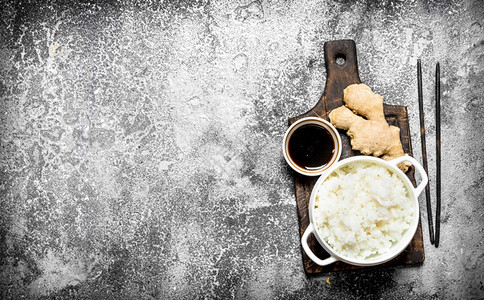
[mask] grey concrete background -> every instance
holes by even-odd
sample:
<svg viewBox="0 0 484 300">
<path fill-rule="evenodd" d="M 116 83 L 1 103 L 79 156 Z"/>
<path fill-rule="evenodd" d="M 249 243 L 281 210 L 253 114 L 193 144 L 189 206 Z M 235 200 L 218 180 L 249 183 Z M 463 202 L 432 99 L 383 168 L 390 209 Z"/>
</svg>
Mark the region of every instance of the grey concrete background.
<svg viewBox="0 0 484 300">
<path fill-rule="evenodd" d="M 245 299 L 376 298 L 411 299 L 434 298 L 482 298 L 484 294 L 483 208 L 484 108 L 484 1 L 357 1 L 220 1 L 78 3 L 74 0 L 47 4 L 25 1 L 2 3 L 0 25 L 0 177 L 0 294 L 2 299 L 157 299 L 232 298 Z M 281 142 L 288 118 L 306 111 L 319 100 L 325 85 L 323 42 L 342 38 L 356 40 L 361 79 L 392 104 L 408 106 L 415 158 L 421 160 L 417 97 L 416 60 L 422 57 L 431 185 L 435 196 L 435 125 L 433 99 L 434 64 L 439 60 L 442 67 L 442 101 L 443 197 L 441 246 L 436 250 L 429 242 L 424 199 L 420 199 L 427 260 L 420 266 L 371 269 L 306 277 L 302 267 L 292 175 L 282 158 Z"/>
</svg>

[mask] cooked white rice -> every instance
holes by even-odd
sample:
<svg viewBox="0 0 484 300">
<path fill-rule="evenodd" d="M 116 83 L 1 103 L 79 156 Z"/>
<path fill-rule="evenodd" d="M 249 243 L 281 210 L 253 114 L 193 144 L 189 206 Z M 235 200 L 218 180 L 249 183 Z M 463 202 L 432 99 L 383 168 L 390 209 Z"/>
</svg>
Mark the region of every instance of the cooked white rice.
<svg viewBox="0 0 484 300">
<path fill-rule="evenodd" d="M 322 237 L 336 252 L 353 259 L 364 259 L 374 255 L 382 254 L 388 251 L 392 245 L 400 240 L 412 222 L 414 211 L 414 206 L 403 181 L 396 175 L 383 166 L 374 163 L 364 162 L 354 162 L 337 169 L 326 179 L 320 187 L 315 202 L 314 219 Z"/>
</svg>

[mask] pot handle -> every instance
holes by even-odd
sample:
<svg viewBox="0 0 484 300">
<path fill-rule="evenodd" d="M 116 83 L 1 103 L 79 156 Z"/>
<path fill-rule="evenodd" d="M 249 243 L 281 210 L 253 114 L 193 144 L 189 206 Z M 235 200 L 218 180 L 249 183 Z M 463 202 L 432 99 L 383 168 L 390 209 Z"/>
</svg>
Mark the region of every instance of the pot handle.
<svg viewBox="0 0 484 300">
<path fill-rule="evenodd" d="M 322 260 L 317 257 L 308 246 L 307 240 L 310 234 L 315 232 L 314 226 L 313 226 L 311 222 L 305 231 L 301 239 L 301 243 L 304 250 L 311 260 L 317 264 L 321 266 L 324 266 L 332 263 L 337 261 L 337 259 L 332 256 L 326 259 Z"/>
<path fill-rule="evenodd" d="M 412 157 L 407 155 L 405 155 L 387 162 L 398 167 L 397 165 L 402 162 L 407 161 L 412 163 L 415 168 L 419 173 L 421 177 L 421 181 L 420 183 L 415 189 L 417 197 L 419 196 L 424 189 L 428 182 L 428 177 L 424 169 L 418 161 Z"/>
</svg>

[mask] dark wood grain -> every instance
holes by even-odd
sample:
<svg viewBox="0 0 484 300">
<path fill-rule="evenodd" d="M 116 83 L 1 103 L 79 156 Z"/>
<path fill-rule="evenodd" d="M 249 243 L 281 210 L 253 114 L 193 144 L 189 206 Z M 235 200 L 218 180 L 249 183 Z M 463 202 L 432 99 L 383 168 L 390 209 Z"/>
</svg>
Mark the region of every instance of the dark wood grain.
<svg viewBox="0 0 484 300">
<path fill-rule="evenodd" d="M 360 83 L 358 72 L 355 41 L 349 40 L 326 42 L 324 48 L 327 73 L 327 79 L 324 93 L 320 100 L 312 109 L 305 113 L 289 120 L 289 125 L 302 117 L 317 116 L 328 120 L 327 114 L 333 109 L 343 105 L 343 91 L 349 84 Z M 308 206 L 311 192 L 317 178 L 304 176 L 294 172 L 295 189 L 301 237 L 309 224 Z M 404 151 L 412 156 L 411 140 L 406 107 L 402 106 L 394 106 L 384 104 L 385 116 L 389 124 L 400 127 L 400 135 Z M 420 220 L 417 231 L 408 248 L 394 259 L 382 265 L 384 266 L 418 264 L 424 261 L 424 251 L 421 224 Z M 363 268 L 341 262 L 337 262 L 323 267 L 312 262 L 301 247 L 304 268 L 307 274 L 316 274 L 324 272 L 347 270 Z M 362 154 L 351 149 L 350 140 L 344 131 L 340 131 L 343 145 L 342 159 L 348 157 Z M 309 246 L 317 256 L 323 259 L 330 256 L 319 244 L 312 234 L 308 240 Z M 414 169 L 410 168 L 407 175 L 415 186 Z M 345 57 L 345 63 L 341 65 L 336 63 L 336 56 Z"/>
</svg>

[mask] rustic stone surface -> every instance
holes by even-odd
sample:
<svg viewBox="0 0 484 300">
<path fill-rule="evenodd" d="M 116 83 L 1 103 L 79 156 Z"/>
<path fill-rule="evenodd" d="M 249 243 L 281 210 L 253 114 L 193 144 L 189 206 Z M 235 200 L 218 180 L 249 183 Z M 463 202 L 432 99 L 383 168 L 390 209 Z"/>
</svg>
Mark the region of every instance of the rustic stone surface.
<svg viewBox="0 0 484 300">
<path fill-rule="evenodd" d="M 484 182 L 484 120 L 484 6 L 482 1 L 386 1 L 380 4 L 369 1 L 292 2 L 276 1 L 223 1 L 138 2 L 134 1 L 79 3 L 67 0 L 45 5 L 31 1 L 2 3 L 0 31 L 0 298 L 5 299 L 149 299 L 236 298 L 243 299 L 292 298 L 296 299 L 323 298 L 478 298 L 484 293 L 483 207 Z M 318 101 L 326 83 L 322 43 L 337 39 L 352 39 L 356 41 L 361 79 L 384 97 L 386 103 L 407 106 L 415 158 L 420 159 L 420 148 L 416 72 L 416 58 L 422 58 L 427 139 L 432 195 L 435 196 L 435 124 L 433 100 L 433 78 L 435 62 L 440 61 L 442 70 L 442 128 L 443 172 L 441 245 L 437 250 L 429 244 L 427 222 L 423 222 L 426 259 L 422 266 L 385 268 L 325 274 L 307 278 L 302 267 L 292 173 L 286 165 L 281 152 L 281 142 L 288 118 L 305 112 Z M 420 198 L 422 221 L 426 220 L 425 201 Z"/>
</svg>

